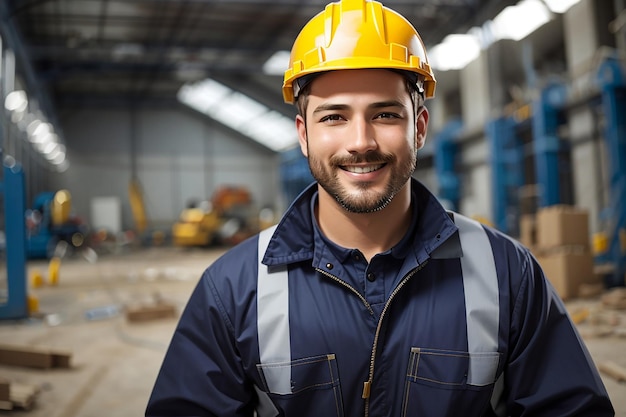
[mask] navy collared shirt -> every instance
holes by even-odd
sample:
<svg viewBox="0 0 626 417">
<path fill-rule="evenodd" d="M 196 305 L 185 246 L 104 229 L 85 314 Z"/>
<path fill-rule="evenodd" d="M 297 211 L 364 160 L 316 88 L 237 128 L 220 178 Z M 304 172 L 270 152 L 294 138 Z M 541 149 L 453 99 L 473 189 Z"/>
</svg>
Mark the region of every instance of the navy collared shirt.
<svg viewBox="0 0 626 417">
<path fill-rule="evenodd" d="M 359 248 L 345 248 L 328 239 L 321 230 L 317 221 L 314 208 L 318 201 L 317 191 L 311 200 L 312 223 L 314 227 L 315 241 L 320 239 L 324 242 L 324 246 L 331 256 L 341 264 L 346 274 L 342 274 L 341 279 L 360 292 L 371 306 L 377 316 L 380 316 L 382 310 L 392 291 L 404 276 L 407 271 L 416 267 L 417 263 L 412 257 L 406 258 L 411 252 L 411 245 L 414 239 L 414 234 L 417 228 L 418 210 L 415 201 L 417 197 L 412 190 L 411 197 L 411 220 L 410 225 L 402 239 L 391 248 L 374 256 L 369 264 Z M 407 261 L 411 265 L 404 265 Z"/>
</svg>

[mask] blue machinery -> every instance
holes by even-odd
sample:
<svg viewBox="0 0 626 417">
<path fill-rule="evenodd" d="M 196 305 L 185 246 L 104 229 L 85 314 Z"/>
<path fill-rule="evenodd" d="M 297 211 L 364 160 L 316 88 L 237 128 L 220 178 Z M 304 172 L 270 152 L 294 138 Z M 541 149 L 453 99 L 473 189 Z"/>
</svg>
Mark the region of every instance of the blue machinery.
<svg viewBox="0 0 626 417">
<path fill-rule="evenodd" d="M 600 107 L 605 120 L 603 135 L 608 156 L 609 202 L 606 210 L 608 242 L 608 248 L 605 259 L 614 268 L 606 283 L 609 287 L 623 285 L 626 272 L 626 78 L 618 59 L 612 57 L 602 61 L 597 74 L 597 83 L 600 90 Z M 533 104 L 532 127 L 535 182 L 539 184 L 538 207 L 544 207 L 564 202 L 563 170 L 567 168 L 560 159 L 560 155 L 566 149 L 567 143 L 559 139 L 558 128 L 562 124 L 563 110 L 566 104 L 566 89 L 561 83 L 550 83 L 541 92 L 540 96 Z M 512 117 L 502 117 L 487 123 L 486 134 L 489 143 L 493 182 L 493 216 L 496 227 L 509 234 L 515 234 L 519 212 L 518 189 L 525 184 L 523 160 L 524 156 L 523 144 L 518 135 L 520 124 Z"/>
<path fill-rule="evenodd" d="M 434 154 L 434 164 L 439 182 L 439 197 L 450 205 L 449 209 L 454 210 L 458 210 L 460 195 L 460 180 L 457 173 L 456 166 L 456 161 L 458 150 L 457 136 L 462 131 L 462 122 L 459 120 L 452 120 L 439 132 L 434 140 L 435 151 Z"/>
<path fill-rule="evenodd" d="M 613 266 L 613 273 L 609 285 L 624 285 L 626 270 L 626 78 L 618 60 L 612 57 L 607 59 L 600 65 L 597 76 L 601 92 L 602 111 L 605 117 L 604 134 L 608 159 L 609 188 L 608 225 L 607 231 L 609 240 L 607 255 L 608 260 Z"/>
<path fill-rule="evenodd" d="M 559 127 L 563 122 L 561 109 L 565 105 L 567 92 L 565 86 L 560 83 L 553 82 L 548 84 L 541 92 L 538 99 L 533 104 L 532 130 L 533 134 L 533 147 L 536 181 L 540 185 L 538 206 L 543 207 L 563 203 L 562 195 L 561 173 L 564 167 L 560 162 L 560 154 L 566 145 L 559 137 L 558 132 Z"/>
<path fill-rule="evenodd" d="M 518 192 L 519 188 L 524 185 L 523 168 L 523 147 L 516 131 L 517 123 L 513 117 L 502 117 L 489 122 L 486 127 L 486 133 L 491 159 L 493 196 L 492 201 L 493 223 L 498 229 L 510 234 L 516 234 L 519 215 Z"/>
<path fill-rule="evenodd" d="M 5 247 L 4 253 L 6 261 L 6 293 L 0 297 L 0 319 L 16 319 L 28 317 L 26 274 L 26 235 L 24 218 L 25 208 L 25 193 L 24 176 L 21 166 L 9 157 L 3 162 L 3 177 L 0 183 L 0 191 L 4 213 Z"/>
<path fill-rule="evenodd" d="M 288 150 L 280 154 L 280 173 L 283 190 L 287 199 L 287 204 L 289 204 L 314 180 L 310 172 L 307 159 L 303 155 L 299 146 Z"/>
<path fill-rule="evenodd" d="M 516 235 L 520 213 L 519 189 L 529 182 L 524 177 L 524 144 L 519 134 L 527 120 L 518 121 L 514 116 L 496 118 L 486 125 L 486 133 L 489 143 L 493 182 L 493 203 L 494 223 L 501 231 Z M 535 183 L 539 185 L 537 206 L 542 207 L 563 203 L 564 188 L 561 180 L 563 171 L 568 168 L 561 162 L 561 155 L 568 144 L 558 137 L 559 126 L 563 123 L 561 110 L 566 100 L 566 89 L 562 84 L 553 82 L 547 85 L 533 104 L 531 125 Z"/>
</svg>

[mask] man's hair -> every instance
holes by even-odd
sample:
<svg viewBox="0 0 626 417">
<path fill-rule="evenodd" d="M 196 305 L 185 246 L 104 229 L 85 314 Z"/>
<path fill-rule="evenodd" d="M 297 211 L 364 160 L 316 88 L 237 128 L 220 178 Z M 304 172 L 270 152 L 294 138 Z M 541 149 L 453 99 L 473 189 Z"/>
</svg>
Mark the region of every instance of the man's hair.
<svg viewBox="0 0 626 417">
<path fill-rule="evenodd" d="M 413 106 L 415 116 L 419 108 L 424 105 L 424 100 L 423 77 L 418 75 L 417 79 L 413 76 L 406 76 L 403 71 L 396 71 L 404 77 L 406 89 L 411 99 Z M 313 78 L 304 85 L 299 91 L 295 104 L 299 114 L 306 120 L 306 112 L 308 104 L 308 97 L 310 93 L 311 86 Z"/>
</svg>

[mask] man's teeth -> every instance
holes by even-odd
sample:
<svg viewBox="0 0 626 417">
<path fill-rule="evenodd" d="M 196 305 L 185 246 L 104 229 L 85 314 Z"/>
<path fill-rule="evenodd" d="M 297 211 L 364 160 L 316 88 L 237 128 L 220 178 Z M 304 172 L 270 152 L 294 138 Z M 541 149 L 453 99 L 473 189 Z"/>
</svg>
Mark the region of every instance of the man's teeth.
<svg viewBox="0 0 626 417">
<path fill-rule="evenodd" d="M 384 165 L 380 164 L 379 165 L 361 166 L 346 166 L 344 170 L 354 173 L 362 174 L 371 172 L 375 171 L 379 169 Z"/>
</svg>

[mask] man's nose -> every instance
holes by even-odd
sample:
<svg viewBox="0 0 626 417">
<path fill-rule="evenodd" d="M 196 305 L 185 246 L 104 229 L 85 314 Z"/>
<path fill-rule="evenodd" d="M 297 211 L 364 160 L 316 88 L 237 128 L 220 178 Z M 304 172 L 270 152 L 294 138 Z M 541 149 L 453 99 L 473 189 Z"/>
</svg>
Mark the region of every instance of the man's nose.
<svg viewBox="0 0 626 417">
<path fill-rule="evenodd" d="M 365 153 L 373 150 L 378 147 L 375 135 L 375 130 L 368 121 L 360 117 L 352 119 L 350 126 L 350 130 L 346 145 L 347 150 L 351 153 Z"/>
</svg>

